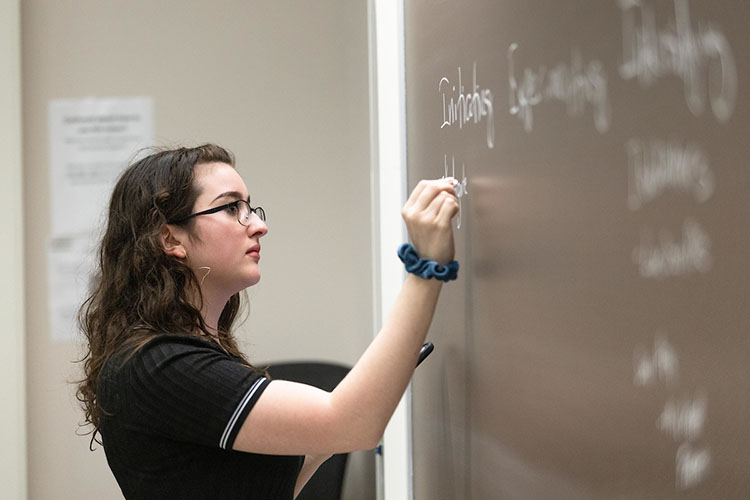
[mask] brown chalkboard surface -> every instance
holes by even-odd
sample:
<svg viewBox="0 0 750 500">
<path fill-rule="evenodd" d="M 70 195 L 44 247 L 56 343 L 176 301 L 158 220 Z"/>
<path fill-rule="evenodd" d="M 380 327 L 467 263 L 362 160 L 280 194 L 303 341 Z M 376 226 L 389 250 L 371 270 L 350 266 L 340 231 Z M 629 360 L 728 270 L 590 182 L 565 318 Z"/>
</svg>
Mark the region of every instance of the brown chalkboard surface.
<svg viewBox="0 0 750 500">
<path fill-rule="evenodd" d="M 750 499 L 750 99 L 750 3 L 746 0 L 408 0 L 404 2 L 408 183 L 450 174 L 460 180 L 461 212 L 456 231 L 459 280 L 445 287 L 430 335 L 436 350 L 415 376 L 413 395 L 414 485 L 416 499 Z"/>
</svg>

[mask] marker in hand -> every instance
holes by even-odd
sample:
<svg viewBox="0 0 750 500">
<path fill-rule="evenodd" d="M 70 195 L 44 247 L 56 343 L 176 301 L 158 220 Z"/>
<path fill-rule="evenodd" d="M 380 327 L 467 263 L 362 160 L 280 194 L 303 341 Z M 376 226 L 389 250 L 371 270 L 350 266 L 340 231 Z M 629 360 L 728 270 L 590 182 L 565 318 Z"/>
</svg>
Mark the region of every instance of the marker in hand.
<svg viewBox="0 0 750 500">
<path fill-rule="evenodd" d="M 422 362 L 434 349 L 434 345 L 430 342 L 426 342 L 421 348 L 417 365 L 418 367 Z"/>
</svg>

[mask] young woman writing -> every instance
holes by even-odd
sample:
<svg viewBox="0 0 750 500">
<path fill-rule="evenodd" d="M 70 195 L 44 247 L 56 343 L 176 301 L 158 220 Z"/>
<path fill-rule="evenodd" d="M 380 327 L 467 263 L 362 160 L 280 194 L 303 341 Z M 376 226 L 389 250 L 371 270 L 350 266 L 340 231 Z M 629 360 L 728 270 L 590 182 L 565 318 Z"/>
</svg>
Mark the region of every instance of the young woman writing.
<svg viewBox="0 0 750 500">
<path fill-rule="evenodd" d="M 409 274 L 385 325 L 343 381 L 330 393 L 302 384 L 268 379 L 239 352 L 231 327 L 240 307 L 241 291 L 260 281 L 261 238 L 268 232 L 263 208 L 252 206 L 247 187 L 235 169 L 233 155 L 219 146 L 208 145 L 157 152 L 132 164 L 121 176 L 112 193 L 105 232 L 99 250 L 99 267 L 92 294 L 81 308 L 80 322 L 89 344 L 78 394 L 95 438 L 100 437 L 110 466 L 126 499 L 293 499 L 322 462 L 333 454 L 375 447 L 410 380 L 435 309 L 442 282 L 438 278 L 455 277 L 454 246 L 451 220 L 459 209 L 451 179 L 422 182 L 413 190 L 402 212 L 413 246 L 399 253 L 414 274 Z"/>
</svg>

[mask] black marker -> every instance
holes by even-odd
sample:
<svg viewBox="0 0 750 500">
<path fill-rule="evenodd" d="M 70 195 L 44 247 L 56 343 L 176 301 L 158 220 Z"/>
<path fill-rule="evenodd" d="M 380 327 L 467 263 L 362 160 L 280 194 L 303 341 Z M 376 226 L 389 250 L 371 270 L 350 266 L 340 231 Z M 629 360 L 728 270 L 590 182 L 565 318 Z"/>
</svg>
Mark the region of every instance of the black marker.
<svg viewBox="0 0 750 500">
<path fill-rule="evenodd" d="M 421 348 L 417 365 L 418 367 L 422 362 L 434 349 L 434 345 L 430 342 L 426 342 Z"/>
</svg>

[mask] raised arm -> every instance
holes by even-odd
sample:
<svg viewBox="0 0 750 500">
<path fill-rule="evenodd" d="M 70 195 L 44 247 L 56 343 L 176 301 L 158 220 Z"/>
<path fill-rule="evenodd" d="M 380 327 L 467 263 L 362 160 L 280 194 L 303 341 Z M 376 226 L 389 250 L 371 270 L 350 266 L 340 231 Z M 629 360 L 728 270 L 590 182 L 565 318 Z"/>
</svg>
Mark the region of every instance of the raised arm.
<svg viewBox="0 0 750 500">
<path fill-rule="evenodd" d="M 321 456 L 375 447 L 407 386 L 417 363 L 418 355 L 430 325 L 441 288 L 441 281 L 423 279 L 410 274 L 405 281 L 391 312 L 382 329 L 343 381 L 330 393 L 302 384 L 276 380 L 270 383 L 243 424 L 233 446 L 235 450 L 269 454 L 298 454 Z M 402 212 L 412 242 L 420 256 L 444 264 L 453 259 L 454 247 L 451 220 L 459 209 L 450 178 L 434 181 L 423 181 L 414 189 Z"/>
</svg>

